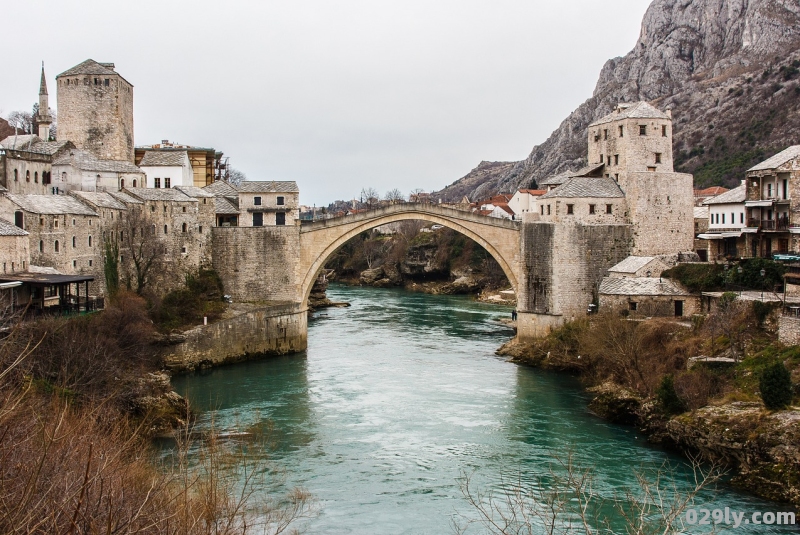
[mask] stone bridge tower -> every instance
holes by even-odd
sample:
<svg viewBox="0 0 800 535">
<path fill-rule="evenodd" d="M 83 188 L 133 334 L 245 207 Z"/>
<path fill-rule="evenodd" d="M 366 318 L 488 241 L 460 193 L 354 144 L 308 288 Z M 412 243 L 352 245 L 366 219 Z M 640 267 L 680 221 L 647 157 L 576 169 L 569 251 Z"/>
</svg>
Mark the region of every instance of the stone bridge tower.
<svg viewBox="0 0 800 535">
<path fill-rule="evenodd" d="M 56 76 L 58 108 L 58 139 L 72 141 L 77 148 L 89 151 L 99 159 L 134 162 L 133 86 L 115 71 L 113 63 L 99 63 L 90 59 Z"/>
</svg>

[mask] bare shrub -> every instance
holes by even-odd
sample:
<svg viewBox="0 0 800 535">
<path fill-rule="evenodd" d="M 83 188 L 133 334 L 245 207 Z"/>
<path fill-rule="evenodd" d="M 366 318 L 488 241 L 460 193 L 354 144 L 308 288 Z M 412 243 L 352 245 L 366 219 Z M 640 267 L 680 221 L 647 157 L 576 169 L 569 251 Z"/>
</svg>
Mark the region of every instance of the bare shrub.
<svg viewBox="0 0 800 535">
<path fill-rule="evenodd" d="M 693 410 L 706 406 L 711 399 L 721 394 L 724 386 L 724 380 L 720 377 L 712 372 L 703 368 L 693 370 L 680 373 L 675 376 L 675 389 L 679 397 L 686 402 L 688 408 Z"/>
</svg>

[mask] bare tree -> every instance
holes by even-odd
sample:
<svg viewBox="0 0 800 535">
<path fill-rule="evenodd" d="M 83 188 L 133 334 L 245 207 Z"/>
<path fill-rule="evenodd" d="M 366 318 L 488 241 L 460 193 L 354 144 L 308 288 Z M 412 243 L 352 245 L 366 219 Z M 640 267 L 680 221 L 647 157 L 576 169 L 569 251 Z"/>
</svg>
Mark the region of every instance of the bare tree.
<svg viewBox="0 0 800 535">
<path fill-rule="evenodd" d="M 410 202 L 421 203 L 425 203 L 430 202 L 430 195 L 421 188 L 416 188 L 411 191 L 409 198 Z"/>
<path fill-rule="evenodd" d="M 228 171 L 228 175 L 227 182 L 237 187 L 244 181 L 247 179 L 246 174 L 240 170 L 235 168 L 230 167 Z"/>
<path fill-rule="evenodd" d="M 8 114 L 7 120 L 10 126 L 16 129 L 20 135 L 25 134 L 32 134 L 34 129 L 34 119 L 32 113 L 25 111 L 13 111 Z"/>
<path fill-rule="evenodd" d="M 405 198 L 401 191 L 395 187 L 394 189 L 387 191 L 387 192 L 384 198 L 387 201 L 391 204 L 395 204 L 399 203 L 404 202 Z"/>
<path fill-rule="evenodd" d="M 365 204 L 369 208 L 373 208 L 377 206 L 380 200 L 380 196 L 376 189 L 370 187 L 361 189 L 360 198 L 361 203 Z"/>
<path fill-rule="evenodd" d="M 145 215 L 141 206 L 129 206 L 125 214 L 110 230 L 111 235 L 107 236 L 105 240 L 118 240 L 122 271 L 126 284 L 138 294 L 142 293 L 162 264 L 166 250 L 165 244 L 158 239 L 156 226 Z"/>
</svg>

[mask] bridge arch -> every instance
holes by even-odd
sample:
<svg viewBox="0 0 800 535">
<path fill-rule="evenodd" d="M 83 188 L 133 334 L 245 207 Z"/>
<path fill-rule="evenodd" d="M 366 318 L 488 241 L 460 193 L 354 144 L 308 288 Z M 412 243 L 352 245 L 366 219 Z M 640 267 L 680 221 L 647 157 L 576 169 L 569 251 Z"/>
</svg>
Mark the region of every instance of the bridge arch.
<svg viewBox="0 0 800 535">
<path fill-rule="evenodd" d="M 471 239 L 483 247 L 498 263 L 516 292 L 518 288 L 519 256 L 520 244 L 518 222 L 489 217 L 430 204 L 397 204 L 355 215 L 314 222 L 301 226 L 301 261 L 298 265 L 297 279 L 300 283 L 300 294 L 302 298 L 302 307 L 306 307 L 312 286 L 330 257 L 348 241 L 361 233 L 385 224 L 407 220 L 422 220 L 447 227 Z"/>
</svg>

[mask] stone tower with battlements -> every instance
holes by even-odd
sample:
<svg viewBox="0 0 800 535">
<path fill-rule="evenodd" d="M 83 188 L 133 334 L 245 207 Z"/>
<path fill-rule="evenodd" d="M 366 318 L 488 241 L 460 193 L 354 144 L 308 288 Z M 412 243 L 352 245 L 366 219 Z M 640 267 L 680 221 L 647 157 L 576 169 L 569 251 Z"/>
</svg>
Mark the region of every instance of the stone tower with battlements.
<svg viewBox="0 0 800 535">
<path fill-rule="evenodd" d="M 90 59 L 56 76 L 58 109 L 58 139 L 71 141 L 77 148 L 87 150 L 100 159 L 134 162 L 133 99 L 133 86 L 115 71 L 113 63 L 99 63 Z"/>
<path fill-rule="evenodd" d="M 50 127 L 53 121 L 49 111 L 49 102 L 44 67 L 44 63 L 42 63 L 42 67 L 40 83 L 38 113 L 34 119 L 38 129 L 38 137 L 45 141 L 50 140 Z"/>
</svg>

